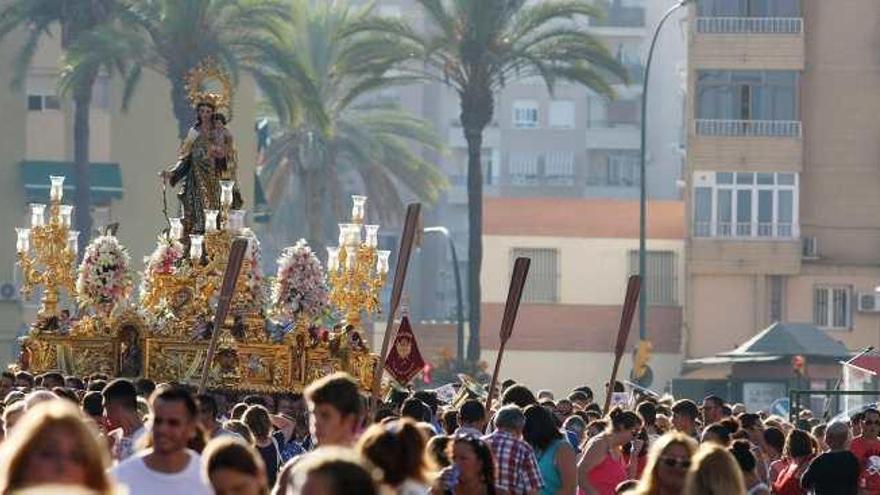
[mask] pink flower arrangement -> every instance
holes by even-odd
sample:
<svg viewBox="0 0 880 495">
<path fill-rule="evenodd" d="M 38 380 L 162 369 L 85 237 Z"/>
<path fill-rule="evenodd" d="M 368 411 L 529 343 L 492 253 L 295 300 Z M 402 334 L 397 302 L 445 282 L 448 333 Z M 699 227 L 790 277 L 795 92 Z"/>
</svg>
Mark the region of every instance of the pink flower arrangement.
<svg viewBox="0 0 880 495">
<path fill-rule="evenodd" d="M 177 266 L 184 256 L 184 247 L 179 241 L 170 239 L 167 235 L 163 234 L 158 237 L 156 248 L 151 255 L 144 257 L 145 268 L 141 276 L 141 282 L 139 291 L 140 295 L 139 297 L 144 298 L 151 290 L 151 281 L 155 275 L 170 275 L 176 272 Z"/>
<path fill-rule="evenodd" d="M 173 274 L 178 263 L 184 256 L 184 247 L 179 241 L 170 239 L 164 236 L 160 236 L 156 248 L 152 254 L 145 258 L 145 275 L 149 276 L 157 274 Z"/>
<path fill-rule="evenodd" d="M 87 247 L 83 259 L 78 269 L 77 290 L 77 297 L 81 307 L 105 304 L 117 305 L 130 294 L 133 284 L 133 279 L 130 269 L 130 257 L 126 250 L 114 236 L 106 235 L 95 238 Z"/>
<path fill-rule="evenodd" d="M 291 321 L 303 316 L 313 320 L 322 315 L 328 307 L 328 290 L 324 268 L 305 240 L 299 240 L 294 247 L 286 248 L 278 259 L 277 274 L 272 286 L 271 302 L 277 314 L 286 320 Z"/>
</svg>

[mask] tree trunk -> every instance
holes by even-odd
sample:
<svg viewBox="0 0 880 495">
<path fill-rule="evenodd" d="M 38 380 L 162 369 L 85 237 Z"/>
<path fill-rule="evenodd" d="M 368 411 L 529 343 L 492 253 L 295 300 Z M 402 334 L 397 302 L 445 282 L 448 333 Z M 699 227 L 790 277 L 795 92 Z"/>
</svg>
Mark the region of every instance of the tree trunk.
<svg viewBox="0 0 880 495">
<path fill-rule="evenodd" d="M 480 357 L 481 305 L 481 285 L 480 280 L 482 260 L 482 217 L 483 181 L 481 161 L 482 137 L 483 130 L 491 120 L 493 112 L 493 98 L 489 87 L 461 93 L 461 117 L 465 139 L 468 147 L 467 185 L 469 226 L 468 231 L 468 311 L 470 336 L 467 351 L 467 359 L 470 365 L 476 364 Z"/>
<path fill-rule="evenodd" d="M 319 169 L 306 169 L 304 173 L 304 183 L 306 195 L 306 212 L 309 243 L 312 249 L 318 257 L 323 257 L 325 249 L 325 239 L 323 227 L 323 203 L 326 198 L 324 184 Z"/>
<path fill-rule="evenodd" d="M 185 75 L 172 73 L 168 75 L 172 85 L 171 94 L 174 115 L 177 121 L 178 127 L 178 136 L 181 141 L 185 138 L 190 128 L 196 120 L 195 112 L 188 101 L 185 84 Z"/>
<path fill-rule="evenodd" d="M 91 77 L 90 82 L 74 90 L 74 181 L 76 185 L 74 202 L 75 206 L 75 227 L 80 233 L 79 237 L 80 257 L 84 252 L 84 248 L 92 234 L 91 199 L 90 191 L 91 185 L 89 149 L 90 133 L 90 127 L 89 123 L 92 83 L 95 79 Z"/>
</svg>

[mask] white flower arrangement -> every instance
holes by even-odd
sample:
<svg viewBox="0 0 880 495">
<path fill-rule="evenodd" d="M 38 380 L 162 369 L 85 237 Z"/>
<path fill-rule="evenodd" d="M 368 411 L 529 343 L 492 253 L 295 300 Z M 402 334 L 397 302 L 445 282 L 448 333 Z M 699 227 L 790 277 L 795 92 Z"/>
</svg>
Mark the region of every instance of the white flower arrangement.
<svg viewBox="0 0 880 495">
<path fill-rule="evenodd" d="M 258 238 L 254 232 L 248 228 L 242 230 L 242 235 L 248 239 L 248 247 L 245 254 L 245 258 L 249 261 L 249 271 L 245 273 L 245 279 L 247 288 L 251 295 L 254 306 L 262 309 L 264 301 L 264 291 L 262 267 L 262 257 L 261 244 Z"/>
<path fill-rule="evenodd" d="M 126 249 L 121 245 L 116 237 L 109 235 L 105 235 L 95 238 L 87 247 L 78 270 L 77 288 L 77 297 L 81 306 L 94 306 L 106 304 L 116 305 L 129 296 L 133 285 L 133 278 L 130 268 L 130 257 Z"/>
<path fill-rule="evenodd" d="M 292 321 L 302 316 L 313 320 L 324 314 L 328 306 L 328 290 L 324 268 L 305 240 L 299 240 L 295 246 L 284 249 L 277 261 L 277 273 L 272 285 L 271 300 L 272 307 L 279 316 L 288 321 Z"/>
</svg>

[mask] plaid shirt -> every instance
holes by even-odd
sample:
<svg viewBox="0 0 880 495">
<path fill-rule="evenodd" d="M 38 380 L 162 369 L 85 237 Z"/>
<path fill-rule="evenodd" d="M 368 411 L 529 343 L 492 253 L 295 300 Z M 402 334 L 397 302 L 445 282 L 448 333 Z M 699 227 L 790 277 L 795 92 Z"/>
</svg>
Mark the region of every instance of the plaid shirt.
<svg viewBox="0 0 880 495">
<path fill-rule="evenodd" d="M 488 444 L 494 456 L 496 465 L 496 476 L 495 485 L 498 490 L 502 490 L 510 494 L 523 494 L 541 490 L 544 485 L 533 450 L 530 445 L 507 432 L 497 429 L 494 433 L 484 436 L 483 440 Z"/>
</svg>

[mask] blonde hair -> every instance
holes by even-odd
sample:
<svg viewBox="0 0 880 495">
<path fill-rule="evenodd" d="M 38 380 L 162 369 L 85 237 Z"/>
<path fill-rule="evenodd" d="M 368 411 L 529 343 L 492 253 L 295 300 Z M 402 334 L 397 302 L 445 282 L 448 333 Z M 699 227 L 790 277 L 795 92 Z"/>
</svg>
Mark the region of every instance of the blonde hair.
<svg viewBox="0 0 880 495">
<path fill-rule="evenodd" d="M 713 444 L 702 444 L 694 456 L 692 465 L 687 474 L 684 491 L 685 495 L 723 495 L 739 493 L 745 493 L 746 489 L 743 475 L 734 457 L 723 447 Z"/>
<path fill-rule="evenodd" d="M 698 446 L 697 442 L 688 436 L 678 432 L 671 432 L 665 434 L 655 441 L 650 450 L 636 493 L 642 495 L 652 495 L 659 492 L 658 470 L 657 469 L 659 461 L 668 448 L 677 445 L 683 446 L 687 451 L 689 458 L 693 456 Z"/>
<path fill-rule="evenodd" d="M 53 400 L 40 403 L 31 407 L 16 425 L 12 433 L 0 447 L 0 493 L 6 493 L 25 488 L 24 472 L 30 455 L 40 440 L 52 430 L 63 429 L 74 437 L 82 454 L 86 476 L 86 488 L 98 493 L 112 493 L 113 489 L 107 471 L 110 466 L 109 454 L 96 429 L 88 423 L 77 407 L 68 401 Z"/>
</svg>

